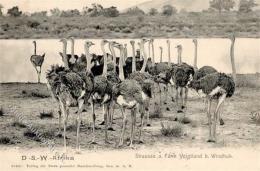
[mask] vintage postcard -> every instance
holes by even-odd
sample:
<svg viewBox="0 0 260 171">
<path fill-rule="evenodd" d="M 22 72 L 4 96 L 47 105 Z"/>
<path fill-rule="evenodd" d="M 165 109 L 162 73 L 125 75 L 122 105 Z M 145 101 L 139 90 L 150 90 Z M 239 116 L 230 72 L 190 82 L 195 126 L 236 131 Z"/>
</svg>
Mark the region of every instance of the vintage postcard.
<svg viewBox="0 0 260 171">
<path fill-rule="evenodd" d="M 179 170 L 200 171 L 208 170 L 224 171 L 260 171 L 260 165 L 260 0 L 86 0 L 0 0 L 0 7 L 0 171 L 81 170 L 115 170 L 166 171 Z"/>
</svg>

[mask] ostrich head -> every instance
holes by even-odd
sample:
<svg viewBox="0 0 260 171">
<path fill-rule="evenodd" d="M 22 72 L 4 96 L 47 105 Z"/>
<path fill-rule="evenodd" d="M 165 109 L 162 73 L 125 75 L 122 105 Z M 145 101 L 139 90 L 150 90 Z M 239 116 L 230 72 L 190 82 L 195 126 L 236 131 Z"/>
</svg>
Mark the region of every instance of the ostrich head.
<svg viewBox="0 0 260 171">
<path fill-rule="evenodd" d="M 197 44 L 197 39 L 193 39 L 193 42 L 196 46 Z"/>
<path fill-rule="evenodd" d="M 232 34 L 230 37 L 230 39 L 232 43 L 235 42 L 235 34 Z"/>
<path fill-rule="evenodd" d="M 75 38 L 72 36 L 67 39 L 73 43 L 75 42 Z"/>
<path fill-rule="evenodd" d="M 201 89 L 200 80 L 193 80 L 189 81 L 187 85 L 188 87 L 196 90 L 197 91 Z"/>
<path fill-rule="evenodd" d="M 36 41 L 31 42 L 35 45 L 36 43 Z"/>
<path fill-rule="evenodd" d="M 65 43 L 67 43 L 67 39 L 66 38 L 62 38 L 61 40 L 60 38 L 60 42 Z"/>
<path fill-rule="evenodd" d="M 89 48 L 94 45 L 96 45 L 94 43 L 90 41 L 86 41 L 85 44 L 85 46 Z"/>
<path fill-rule="evenodd" d="M 135 41 L 133 40 L 131 40 L 130 43 L 133 47 L 135 43 Z"/>
<path fill-rule="evenodd" d="M 182 45 L 178 45 L 175 47 L 179 50 L 182 50 Z"/>
<path fill-rule="evenodd" d="M 104 38 L 101 42 L 101 46 L 103 46 L 107 44 L 108 42 L 109 44 L 109 41 L 105 39 Z"/>
</svg>

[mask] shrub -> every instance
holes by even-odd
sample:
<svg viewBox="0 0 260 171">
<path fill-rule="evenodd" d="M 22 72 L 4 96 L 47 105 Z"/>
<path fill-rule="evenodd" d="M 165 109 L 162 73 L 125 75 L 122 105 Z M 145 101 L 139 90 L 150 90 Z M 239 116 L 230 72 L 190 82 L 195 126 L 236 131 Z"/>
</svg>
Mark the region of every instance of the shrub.
<svg viewBox="0 0 260 171">
<path fill-rule="evenodd" d="M 37 21 L 33 21 L 29 20 L 27 23 L 27 26 L 31 28 L 36 28 L 41 24 Z"/>
<path fill-rule="evenodd" d="M 166 122 L 166 124 L 162 122 L 161 123 L 161 131 L 162 135 L 169 137 L 181 137 L 183 134 L 183 128 L 181 124 L 177 123 L 178 124 L 171 122 Z"/>
<path fill-rule="evenodd" d="M 183 124 L 188 124 L 192 122 L 190 118 L 186 117 L 182 117 L 178 119 L 179 122 Z"/>
<path fill-rule="evenodd" d="M 11 143 L 11 139 L 10 138 L 5 136 L 1 136 L 0 139 L 0 144 L 10 144 Z"/>
<path fill-rule="evenodd" d="M 125 28 L 121 31 L 124 33 L 132 33 L 132 30 L 128 27 Z"/>
<path fill-rule="evenodd" d="M 3 116 L 4 114 L 4 110 L 1 106 L 0 111 L 0 116 Z"/>
<path fill-rule="evenodd" d="M 22 90 L 22 93 L 23 97 L 31 97 L 44 98 L 48 98 L 51 96 L 48 94 L 46 94 L 37 90 L 32 90 L 26 91 L 28 90 Z"/>
<path fill-rule="evenodd" d="M 13 127 L 26 128 L 26 125 L 19 121 L 14 121 L 12 124 Z"/>
<path fill-rule="evenodd" d="M 163 116 L 160 106 L 157 104 L 155 104 L 153 113 L 150 114 L 150 118 L 162 118 Z"/>
<path fill-rule="evenodd" d="M 40 112 L 40 117 L 41 119 L 48 118 L 53 118 L 54 117 L 53 112 L 53 111 L 46 112 L 44 111 L 42 112 Z"/>
<path fill-rule="evenodd" d="M 13 17 L 18 17 L 22 15 L 22 11 L 19 11 L 19 7 L 17 6 L 15 6 L 13 7 L 9 9 L 8 8 L 7 14 L 8 14 Z"/>
</svg>

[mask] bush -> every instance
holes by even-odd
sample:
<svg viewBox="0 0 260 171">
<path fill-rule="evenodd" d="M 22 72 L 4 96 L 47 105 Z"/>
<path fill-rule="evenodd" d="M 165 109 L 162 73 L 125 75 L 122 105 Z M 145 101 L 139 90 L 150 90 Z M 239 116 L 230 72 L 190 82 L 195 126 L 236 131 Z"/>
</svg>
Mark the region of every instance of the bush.
<svg viewBox="0 0 260 171">
<path fill-rule="evenodd" d="M 41 92 L 38 90 L 32 90 L 26 91 L 28 90 L 22 90 L 22 93 L 23 97 L 30 97 L 45 98 L 49 98 L 50 96 L 50 94 L 46 94 L 42 92 Z"/>
<path fill-rule="evenodd" d="M 103 9 L 103 16 L 108 17 L 115 17 L 119 16 L 119 11 L 116 9 L 118 8 L 113 6 L 108 8 Z"/>
<path fill-rule="evenodd" d="M 3 116 L 4 114 L 4 110 L 1 106 L 0 111 L 0 116 Z"/>
<path fill-rule="evenodd" d="M 30 21 L 30 19 L 27 23 L 27 26 L 31 28 L 36 28 L 41 24 L 37 21 Z"/>
<path fill-rule="evenodd" d="M 8 137 L 3 136 L 1 137 L 0 138 L 0 144 L 10 144 L 11 143 L 11 139 Z"/>
<path fill-rule="evenodd" d="M 14 121 L 12 124 L 13 127 L 26 128 L 26 125 L 19 121 Z"/>
<path fill-rule="evenodd" d="M 53 118 L 54 117 L 53 112 L 53 111 L 46 112 L 44 111 L 42 112 L 40 112 L 40 117 L 41 119 L 48 118 Z"/>
<path fill-rule="evenodd" d="M 153 113 L 150 114 L 150 118 L 162 118 L 163 116 L 160 106 L 157 104 L 156 103 L 154 109 Z"/>
<path fill-rule="evenodd" d="M 128 27 L 125 28 L 121 31 L 124 33 L 132 33 L 132 30 Z"/>
<path fill-rule="evenodd" d="M 178 124 L 171 122 L 166 122 L 166 123 L 165 125 L 162 121 L 161 124 L 161 131 L 162 135 L 169 137 L 181 137 L 183 134 L 183 128 L 181 124 L 177 123 Z"/>
<path fill-rule="evenodd" d="M 19 10 L 18 6 L 15 6 L 13 7 L 7 10 L 9 11 L 6 13 L 13 17 L 18 17 L 22 15 L 22 11 L 19 11 Z"/>
<path fill-rule="evenodd" d="M 174 7 L 170 5 L 164 5 L 162 9 L 162 14 L 166 16 L 170 16 L 177 13 L 177 9 Z"/>
</svg>

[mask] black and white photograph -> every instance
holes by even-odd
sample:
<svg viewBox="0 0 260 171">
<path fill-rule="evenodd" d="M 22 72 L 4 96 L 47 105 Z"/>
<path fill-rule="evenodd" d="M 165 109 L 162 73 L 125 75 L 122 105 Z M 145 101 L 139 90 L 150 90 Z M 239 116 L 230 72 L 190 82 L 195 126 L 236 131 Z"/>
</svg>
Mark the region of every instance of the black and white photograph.
<svg viewBox="0 0 260 171">
<path fill-rule="evenodd" d="M 243 170 L 260 171 L 260 0 L 81 0 L 0 0 L 0 170 L 6 171 L 41 170 L 130 170 L 150 171 L 157 170 L 221 171 L 225 170 L 236 171 Z"/>
</svg>

